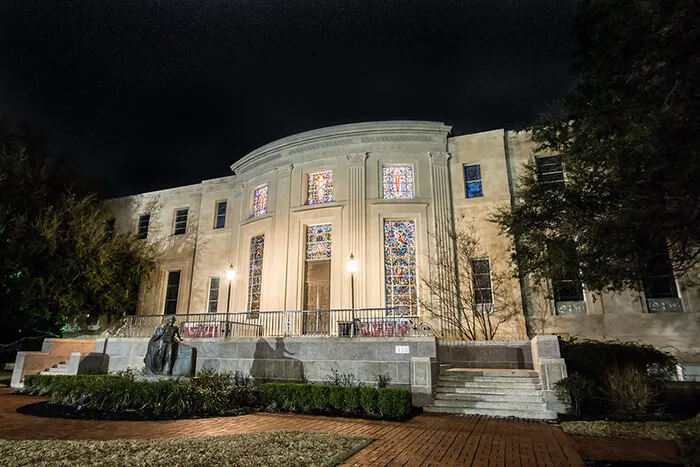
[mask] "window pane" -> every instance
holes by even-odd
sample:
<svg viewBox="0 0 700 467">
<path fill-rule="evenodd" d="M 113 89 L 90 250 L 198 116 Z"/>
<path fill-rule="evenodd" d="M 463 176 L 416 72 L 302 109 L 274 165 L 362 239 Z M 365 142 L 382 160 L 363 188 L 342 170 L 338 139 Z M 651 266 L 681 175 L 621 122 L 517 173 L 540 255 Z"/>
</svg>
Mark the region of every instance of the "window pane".
<svg viewBox="0 0 700 467">
<path fill-rule="evenodd" d="M 475 304 L 489 304 L 493 302 L 492 291 L 490 268 L 490 263 L 488 259 L 475 259 L 471 261 L 472 275 L 472 283 L 474 291 Z"/>
<path fill-rule="evenodd" d="M 332 201 L 333 193 L 333 171 L 325 171 L 308 175 L 308 205 L 327 203 Z"/>
<path fill-rule="evenodd" d="M 169 271 L 168 276 L 166 290 L 165 304 L 164 309 L 164 314 L 175 314 L 177 310 L 177 302 L 179 293 L 180 271 Z"/>
<path fill-rule="evenodd" d="M 268 186 L 266 185 L 256 189 L 254 193 L 253 199 L 252 216 L 255 217 L 263 215 L 266 213 L 268 190 Z"/>
<path fill-rule="evenodd" d="M 262 276 L 262 269 L 264 249 L 264 235 L 259 235 L 251 238 L 249 262 L 248 296 L 247 305 L 248 318 L 257 318 L 260 310 L 260 300 Z"/>
<path fill-rule="evenodd" d="M 144 214 L 139 217 L 138 229 L 137 238 L 140 239 L 145 239 L 147 238 L 150 220 L 150 214 Z"/>
<path fill-rule="evenodd" d="M 536 157 L 536 165 L 539 184 L 545 188 L 552 188 L 564 184 L 563 168 L 561 156 L 548 156 L 544 157 Z"/>
<path fill-rule="evenodd" d="M 219 290 L 220 278 L 216 277 L 211 277 L 210 280 L 209 297 L 207 311 L 211 313 L 217 312 L 218 308 L 218 302 Z"/>
<path fill-rule="evenodd" d="M 387 165 L 383 167 L 382 177 L 383 187 L 383 199 L 412 199 L 414 196 L 414 184 L 413 167 L 409 165 Z"/>
<path fill-rule="evenodd" d="M 180 209 L 176 210 L 175 216 L 174 229 L 173 234 L 176 235 L 184 234 L 186 231 L 188 213 L 188 209 L 186 208 L 184 209 Z"/>
<path fill-rule="evenodd" d="M 227 205 L 227 201 L 221 201 L 217 203 L 215 226 L 216 230 L 217 229 L 226 227 L 225 226 L 226 213 Z"/>
<path fill-rule="evenodd" d="M 331 224 L 321 224 L 319 225 L 307 226 L 306 237 L 306 260 L 330 259 L 332 250 L 331 236 L 332 230 Z"/>
<path fill-rule="evenodd" d="M 385 301 L 386 308 L 401 308 L 388 312 L 396 314 L 417 314 L 416 269 L 415 222 L 408 220 L 384 220 Z"/>
</svg>

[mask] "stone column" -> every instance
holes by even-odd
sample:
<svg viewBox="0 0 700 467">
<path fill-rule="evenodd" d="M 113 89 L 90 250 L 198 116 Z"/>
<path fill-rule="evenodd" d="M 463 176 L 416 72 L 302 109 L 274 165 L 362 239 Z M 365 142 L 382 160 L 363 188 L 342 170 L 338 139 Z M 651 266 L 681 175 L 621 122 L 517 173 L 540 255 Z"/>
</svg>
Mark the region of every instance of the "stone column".
<svg viewBox="0 0 700 467">
<path fill-rule="evenodd" d="M 240 262 L 240 254 L 238 245 L 240 233 L 240 224 L 245 218 L 245 209 L 243 199 L 244 183 L 235 183 L 233 187 L 233 197 L 230 210 L 231 214 L 231 220 L 227 222 L 226 227 L 229 231 L 229 248 L 226 267 L 232 264 L 237 271 L 239 279 L 232 282 L 231 287 L 231 299 L 230 308 L 231 312 L 241 311 L 235 308 L 236 302 L 235 297 L 240 289 L 238 285 L 242 276 L 242 271 L 248 266 Z M 228 280 L 224 283 L 228 287 Z"/>
<path fill-rule="evenodd" d="M 454 288 L 454 293 L 447 293 L 442 302 L 435 303 L 435 310 L 441 315 L 440 322 L 442 330 L 449 330 L 455 327 L 444 317 L 448 314 L 459 313 L 456 297 L 457 291 L 456 286 L 457 278 L 455 260 L 455 248 L 453 236 L 454 221 L 453 216 L 449 167 L 448 162 L 451 155 L 447 152 L 429 152 L 430 161 L 434 224 L 433 230 L 435 251 L 431 259 L 441 265 L 430 272 L 433 281 L 438 281 L 439 290 L 448 291 Z M 432 300 L 439 300 L 435 296 Z"/>
<path fill-rule="evenodd" d="M 349 243 L 350 251 L 358 262 L 358 271 L 355 275 L 354 284 L 355 308 L 366 308 L 366 276 L 368 264 L 366 253 L 366 171 L 365 164 L 368 153 L 355 153 L 346 155 L 349 165 L 349 181 L 348 204 L 349 210 L 348 223 Z M 344 267 L 347 258 L 343 258 Z"/>
<path fill-rule="evenodd" d="M 275 250 L 280 253 L 275 253 L 275 259 L 277 274 L 277 284 L 279 284 L 279 289 L 275 310 L 285 310 L 286 306 L 287 292 L 287 276 L 289 256 L 289 227 L 291 192 L 291 173 L 293 169 L 293 165 L 286 165 L 275 168 L 277 179 L 277 199 L 275 205 L 276 212 L 275 229 Z"/>
</svg>

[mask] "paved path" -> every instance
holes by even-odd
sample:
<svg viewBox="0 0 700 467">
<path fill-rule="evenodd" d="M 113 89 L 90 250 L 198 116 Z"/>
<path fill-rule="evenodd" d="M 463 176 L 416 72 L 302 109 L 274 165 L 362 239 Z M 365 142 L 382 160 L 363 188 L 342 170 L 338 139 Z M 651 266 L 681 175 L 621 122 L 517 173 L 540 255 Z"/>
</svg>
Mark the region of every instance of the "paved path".
<svg viewBox="0 0 700 467">
<path fill-rule="evenodd" d="M 148 422 L 115 422 L 83 420 L 49 419 L 18 414 L 16 408 L 42 399 L 38 397 L 9 395 L 9 390 L 0 388 L 0 439 L 70 439 L 99 440 L 177 438 L 231 434 L 282 429 L 297 429 L 339 433 L 373 438 L 376 441 L 347 461 L 347 465 L 401 465 L 412 466 L 427 465 L 518 466 L 584 466 L 579 452 L 596 451 L 595 440 L 568 437 L 556 426 L 544 423 L 501 420 L 489 418 L 434 414 L 423 414 L 407 422 L 394 422 L 330 417 L 264 413 L 236 417 Z M 618 456 L 607 460 L 632 460 L 623 446 L 616 439 L 607 452 Z M 671 462 L 677 458 L 677 452 L 669 453 L 666 448 L 666 458 L 657 456 L 644 459 Z M 637 457 L 644 456 L 643 450 L 634 452 Z"/>
</svg>

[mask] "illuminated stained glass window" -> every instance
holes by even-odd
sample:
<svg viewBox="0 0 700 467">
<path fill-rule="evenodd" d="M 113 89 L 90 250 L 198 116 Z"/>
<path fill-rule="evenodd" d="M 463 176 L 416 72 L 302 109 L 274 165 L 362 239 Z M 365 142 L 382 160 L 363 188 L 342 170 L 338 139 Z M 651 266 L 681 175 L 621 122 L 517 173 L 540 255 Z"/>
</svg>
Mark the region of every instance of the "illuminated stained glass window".
<svg viewBox="0 0 700 467">
<path fill-rule="evenodd" d="M 259 235 L 251 238 L 248 285 L 247 316 L 250 319 L 258 318 L 260 309 L 261 297 L 262 270 L 263 264 L 264 242 L 264 235 Z"/>
<path fill-rule="evenodd" d="M 395 315 L 417 313 L 416 270 L 415 222 L 408 220 L 384 220 L 384 260 L 385 282 L 385 303 L 387 308 L 394 308 L 387 313 Z"/>
<path fill-rule="evenodd" d="M 330 224 L 321 224 L 317 225 L 307 226 L 306 235 L 306 260 L 311 260 L 330 259 L 332 251 L 331 236 L 332 229 Z"/>
<path fill-rule="evenodd" d="M 384 165 L 382 171 L 383 193 L 383 199 L 410 199 L 414 198 L 414 180 L 413 167 L 409 165 Z"/>
<path fill-rule="evenodd" d="M 308 177 L 308 205 L 327 203 L 332 201 L 333 189 L 333 171 L 326 171 L 309 174 Z"/>
<path fill-rule="evenodd" d="M 266 214 L 268 191 L 268 185 L 263 186 L 258 188 L 254 191 L 252 212 L 252 216 L 255 217 Z"/>
</svg>

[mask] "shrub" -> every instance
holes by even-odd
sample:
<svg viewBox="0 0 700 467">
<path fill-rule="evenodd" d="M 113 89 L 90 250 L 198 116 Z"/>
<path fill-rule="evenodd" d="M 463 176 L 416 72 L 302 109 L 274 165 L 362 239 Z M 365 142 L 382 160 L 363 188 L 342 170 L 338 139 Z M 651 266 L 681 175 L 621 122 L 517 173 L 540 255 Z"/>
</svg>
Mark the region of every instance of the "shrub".
<svg viewBox="0 0 700 467">
<path fill-rule="evenodd" d="M 559 381 L 555 385 L 557 396 L 568 403 L 569 407 L 570 413 L 576 415 L 581 415 L 582 408 L 589 408 L 593 405 L 594 389 L 594 380 L 573 372 L 570 376 Z"/>
<path fill-rule="evenodd" d="M 391 382 L 392 378 L 388 373 L 386 373 L 382 375 L 376 375 L 375 378 L 377 382 L 377 387 L 380 388 L 385 388 L 389 386 L 387 385 Z"/>
<path fill-rule="evenodd" d="M 578 411 L 589 416 L 601 416 L 607 413 L 614 415 L 640 415 L 653 407 L 660 407 L 664 387 L 674 374 L 677 361 L 672 355 L 648 345 L 631 342 L 605 342 L 573 339 L 560 341 L 562 356 L 566 361 L 568 371 L 592 382 L 592 393 L 588 398 L 586 386 L 581 386 L 583 380 L 563 384 L 578 385 L 576 394 L 571 394 L 572 387 L 567 388 L 571 398 L 580 397 Z M 576 401 L 572 400 L 572 409 Z"/>
<path fill-rule="evenodd" d="M 338 415 L 354 415 L 366 417 L 378 417 L 390 419 L 405 419 L 410 415 L 411 407 L 411 397 L 409 391 L 401 389 L 381 389 L 366 387 L 325 386 L 308 384 L 268 383 L 262 386 L 261 393 L 262 401 L 267 410 L 306 413 L 330 413 Z"/>
<path fill-rule="evenodd" d="M 347 386 L 345 387 L 360 385 L 356 379 L 354 374 L 350 373 L 341 373 L 336 369 L 331 369 L 331 374 L 326 376 L 326 384 L 333 386 Z"/>
<path fill-rule="evenodd" d="M 637 416 L 645 414 L 648 410 L 659 397 L 661 393 L 656 387 L 651 377 L 643 370 L 631 365 L 620 367 L 613 367 L 608 370 L 603 379 L 603 387 L 609 407 L 614 414 L 628 416 Z"/>
<path fill-rule="evenodd" d="M 96 375 L 58 376 L 38 375 L 39 377 L 25 377 L 25 390 L 30 393 L 50 394 L 52 403 L 82 407 L 111 412 L 122 412 L 135 411 L 149 418 L 173 418 L 232 414 L 260 407 L 259 390 L 250 386 L 238 386 L 226 383 L 228 376 L 217 377 L 210 375 L 185 381 L 173 380 L 162 380 L 154 382 L 132 380 L 115 376 Z"/>
<path fill-rule="evenodd" d="M 411 395 L 409 391 L 393 388 L 385 388 L 378 391 L 377 396 L 377 406 L 380 413 L 386 418 L 399 419 L 407 418 L 410 414 L 411 406 Z"/>
</svg>

